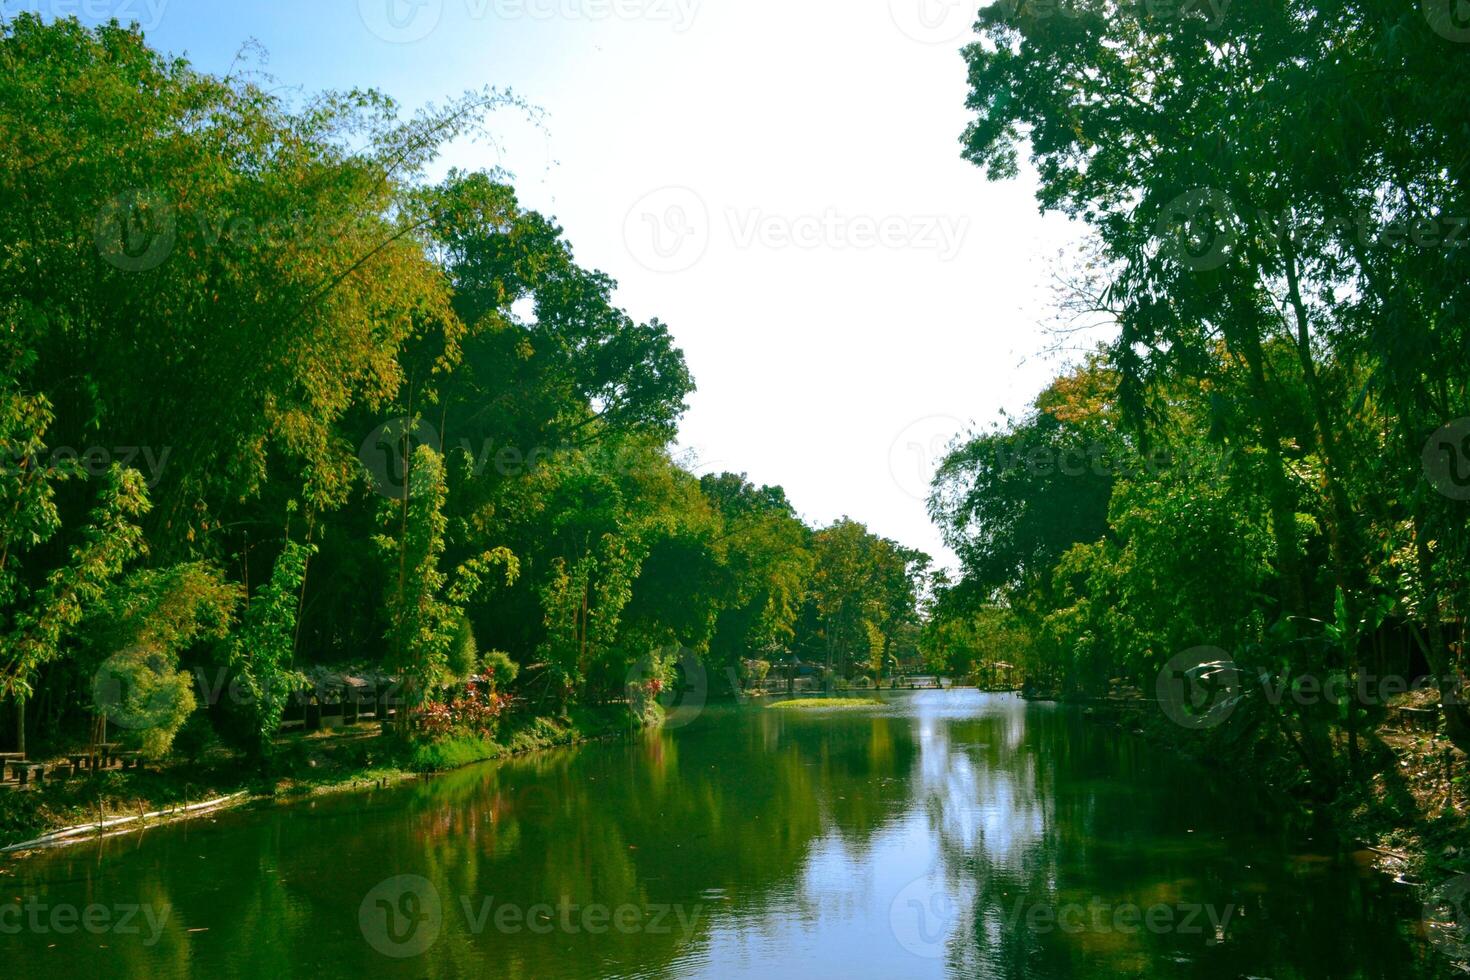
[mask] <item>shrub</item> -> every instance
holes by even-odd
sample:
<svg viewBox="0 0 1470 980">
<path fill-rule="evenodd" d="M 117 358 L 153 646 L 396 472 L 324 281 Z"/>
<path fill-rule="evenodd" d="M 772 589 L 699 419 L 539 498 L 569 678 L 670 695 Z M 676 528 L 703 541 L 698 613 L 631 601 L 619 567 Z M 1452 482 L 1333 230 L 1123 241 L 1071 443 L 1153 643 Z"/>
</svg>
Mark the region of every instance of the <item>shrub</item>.
<svg viewBox="0 0 1470 980">
<path fill-rule="evenodd" d="M 492 691 L 502 690 L 510 685 L 519 674 L 520 666 L 505 653 L 499 650 L 491 650 L 485 656 L 481 667 L 481 671 Z"/>
<path fill-rule="evenodd" d="M 120 651 L 104 662 L 94 681 L 94 697 L 99 711 L 115 723 L 122 733 L 122 741 L 138 746 L 146 758 L 157 759 L 167 755 L 177 733 L 196 707 L 191 676 L 179 669 L 175 658 L 156 648 L 137 646 Z"/>
<path fill-rule="evenodd" d="M 196 763 L 208 752 L 220 744 L 220 740 L 206 711 L 195 711 L 187 720 L 178 732 L 173 742 L 175 750 L 183 755 L 190 764 Z"/>
<path fill-rule="evenodd" d="M 457 619 L 447 656 L 447 667 L 450 681 L 460 681 L 475 674 L 478 666 L 478 649 L 472 626 L 467 616 L 461 614 Z"/>
<path fill-rule="evenodd" d="M 464 694 L 447 701 L 428 701 L 418 707 L 414 715 L 420 730 L 433 738 L 444 738 L 450 735 L 488 739 L 493 737 L 496 725 L 509 704 L 509 696 L 481 688 L 471 682 Z"/>
</svg>

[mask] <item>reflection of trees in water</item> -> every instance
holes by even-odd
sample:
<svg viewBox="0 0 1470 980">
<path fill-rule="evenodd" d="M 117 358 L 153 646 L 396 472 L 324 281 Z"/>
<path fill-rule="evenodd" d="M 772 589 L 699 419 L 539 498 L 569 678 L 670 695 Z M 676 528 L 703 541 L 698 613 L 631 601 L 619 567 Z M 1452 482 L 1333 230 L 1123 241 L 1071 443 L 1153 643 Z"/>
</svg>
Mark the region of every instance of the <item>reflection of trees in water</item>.
<svg viewBox="0 0 1470 980">
<path fill-rule="evenodd" d="M 964 899 L 963 914 L 946 950 L 946 966 L 957 976 L 1018 977 L 1104 977 L 1134 975 L 1319 977 L 1323 978 L 1432 976 L 1432 964 L 1415 973 L 1400 922 L 1387 914 L 1386 883 L 1313 858 L 1294 857 L 1284 834 L 1269 832 L 1249 793 L 1232 793 L 1221 774 L 1205 772 L 1164 756 L 1149 744 L 1082 720 L 1072 712 L 1000 700 L 972 719 L 915 719 L 914 730 L 922 750 L 914 790 L 940 853 L 944 884 Z M 1224 943 L 1208 944 L 1214 928 L 1203 912 L 1194 921 L 1204 934 L 1141 929 L 1132 934 L 1113 928 L 1111 911 L 1121 905 L 1234 907 Z M 1081 906 L 1087 926 L 1080 930 L 1028 927 L 1026 915 L 1034 907 L 1057 908 Z M 1095 904 L 1101 904 L 1101 928 L 1092 925 Z"/>
<path fill-rule="evenodd" d="M 973 695 L 916 698 L 918 715 L 858 713 L 825 716 L 712 709 L 690 728 L 631 741 L 535 755 L 374 794 L 327 799 L 262 815 L 232 814 L 206 825 L 107 844 L 104 863 L 91 851 L 67 851 L 22 866 L 12 890 L 81 904 L 150 901 L 173 908 L 164 939 L 154 948 L 115 938 L 106 952 L 46 948 L 46 937 L 22 937 L 63 967 L 49 975 L 84 974 L 100 954 L 116 976 L 242 975 L 545 976 L 679 973 L 681 956 L 699 955 L 715 922 L 768 940 L 784 937 L 782 919 L 819 924 L 888 905 L 875 867 L 912 836 L 915 878 L 937 863 L 936 885 L 958 901 L 964 924 L 949 941 L 944 962 L 955 976 L 1108 977 L 1119 975 L 1390 977 L 1407 956 L 1372 882 L 1359 881 L 1311 860 L 1292 860 L 1285 840 L 1264 831 L 1253 806 L 1199 783 L 1200 775 L 1134 740 L 1077 720 L 1071 712 L 989 698 L 977 714 Z M 555 904 L 564 894 L 578 904 L 703 907 L 692 945 L 682 943 L 677 922 L 668 933 L 536 934 L 469 933 L 461 903 Z M 1023 912 L 1034 904 L 1089 903 L 1095 896 L 1112 903 L 1235 903 L 1229 943 L 1208 949 L 1200 937 L 1030 931 Z M 379 881 L 397 874 L 422 875 L 435 885 L 443 902 L 444 934 L 423 958 L 389 961 L 364 942 L 357 920 L 358 903 Z M 854 909 L 820 907 L 841 899 Z"/>
<path fill-rule="evenodd" d="M 516 759 L 491 769 L 467 770 L 415 787 L 405 816 L 415 840 L 404 862 L 438 885 L 448 904 L 462 894 L 525 906 L 569 896 L 579 904 L 703 907 L 697 934 L 706 936 L 712 917 L 754 922 L 777 901 L 802 914 L 796 883 L 815 849 L 836 843 L 860 853 L 876 831 L 903 811 L 915 748 L 906 736 L 906 723 L 889 718 L 792 719 L 773 713 L 734 715 L 711 711 L 709 719 L 678 733 L 651 734 L 624 747 L 603 746 Z M 677 923 L 671 934 L 499 935 L 492 930 L 459 943 L 440 942 L 431 955 L 442 975 L 485 969 L 487 956 L 495 973 L 562 975 L 665 969 L 691 950 L 681 945 Z M 463 913 L 446 908 L 446 928 L 462 929 Z"/>
</svg>

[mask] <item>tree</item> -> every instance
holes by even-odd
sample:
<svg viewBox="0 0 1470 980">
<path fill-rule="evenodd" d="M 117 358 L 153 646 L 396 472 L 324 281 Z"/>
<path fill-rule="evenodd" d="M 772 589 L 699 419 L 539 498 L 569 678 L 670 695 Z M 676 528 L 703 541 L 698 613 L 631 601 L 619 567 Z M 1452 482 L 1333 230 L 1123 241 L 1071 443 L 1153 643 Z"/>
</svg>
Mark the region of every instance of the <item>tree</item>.
<svg viewBox="0 0 1470 980">
<path fill-rule="evenodd" d="M 810 599 L 821 628 L 827 669 L 848 675 L 857 670 L 877 670 L 888 644 L 902 626 L 917 622 L 918 586 L 930 562 L 929 557 L 871 533 L 862 524 L 845 517 L 812 536 L 816 561 Z"/>
<path fill-rule="evenodd" d="M 293 668 L 299 608 L 308 563 L 316 548 L 288 540 L 277 557 L 267 584 L 248 601 L 241 626 L 229 641 L 227 658 L 244 695 L 246 712 L 255 738 L 249 747 L 258 762 L 268 763 L 274 752 L 274 742 L 289 696 L 303 687 L 304 675 Z"/>
<path fill-rule="evenodd" d="M 418 703 L 444 682 L 450 652 L 467 604 L 475 598 L 496 565 L 502 567 L 506 584 L 512 584 L 519 573 L 519 561 L 504 547 L 485 550 L 448 573 L 440 568 L 445 546 L 446 519 L 443 514 L 446 492 L 442 459 L 432 448 L 420 445 L 413 452 L 412 467 L 402 500 L 383 502 L 380 515 L 386 532 L 375 538 L 385 557 L 396 566 L 397 588 L 387 596 L 388 642 L 392 666 L 406 681 L 411 703 Z"/>
<path fill-rule="evenodd" d="M 1449 312 L 1466 298 L 1464 249 L 1409 249 L 1405 230 L 1464 210 L 1465 180 L 1448 105 L 1464 105 L 1463 51 L 1443 42 L 1432 14 L 1372 0 L 1332 6 L 1299 2 L 1235 6 L 1218 22 L 1196 7 L 1166 18 L 1141 9 L 1080 9 L 1076 18 L 1047 17 L 1031 5 L 993 4 L 980 12 L 981 42 L 967 48 L 974 119 L 964 137 L 966 157 L 1000 178 L 1016 173 L 1019 144 L 1026 141 L 1041 178 L 1040 203 L 1083 219 L 1096 230 L 1106 267 L 1106 284 L 1093 302 L 1117 318 L 1119 333 L 1109 358 L 1120 374 L 1120 403 L 1137 430 L 1146 434 L 1167 410 L 1163 399 L 1181 383 L 1202 387 L 1218 426 L 1238 440 L 1269 505 L 1282 637 L 1322 621 L 1339 596 L 1352 622 L 1387 590 L 1400 591 L 1423 627 L 1451 736 L 1470 749 L 1470 718 L 1457 696 L 1461 680 L 1441 623 L 1463 569 L 1444 540 L 1460 540 L 1462 525 L 1426 487 L 1420 456 L 1428 433 L 1465 410 L 1462 319 Z M 1413 573 L 1372 544 L 1366 516 L 1406 519 Z M 1394 497 L 1355 475 L 1376 468 L 1394 485 Z M 1426 99 L 1424 81 L 1438 71 L 1455 80 Z M 1355 675 L 1357 650 L 1343 650 L 1344 669 Z M 1234 381 L 1244 397 L 1223 399 Z"/>
</svg>

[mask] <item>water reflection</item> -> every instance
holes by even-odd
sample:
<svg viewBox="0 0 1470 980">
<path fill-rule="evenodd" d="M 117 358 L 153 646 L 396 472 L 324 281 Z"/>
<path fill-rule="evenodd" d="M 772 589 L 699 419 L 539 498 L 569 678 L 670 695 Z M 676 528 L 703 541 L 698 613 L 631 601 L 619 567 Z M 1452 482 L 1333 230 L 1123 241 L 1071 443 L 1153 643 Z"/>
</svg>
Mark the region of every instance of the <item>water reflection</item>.
<svg viewBox="0 0 1470 980">
<path fill-rule="evenodd" d="M 1389 977 L 1434 975 L 1437 963 L 1409 931 L 1410 897 L 1328 855 L 1311 855 L 1240 789 L 1055 708 L 968 691 L 897 695 L 884 709 L 815 713 L 712 707 L 686 729 L 482 766 L 411 786 L 250 813 L 55 853 L 7 866 L 2 895 L 49 908 L 146 906 L 164 920 L 156 934 L 54 929 L 49 918 L 10 934 L 0 912 L 0 951 L 30 975 L 154 977 L 376 975 L 414 977 L 895 977 Z"/>
</svg>

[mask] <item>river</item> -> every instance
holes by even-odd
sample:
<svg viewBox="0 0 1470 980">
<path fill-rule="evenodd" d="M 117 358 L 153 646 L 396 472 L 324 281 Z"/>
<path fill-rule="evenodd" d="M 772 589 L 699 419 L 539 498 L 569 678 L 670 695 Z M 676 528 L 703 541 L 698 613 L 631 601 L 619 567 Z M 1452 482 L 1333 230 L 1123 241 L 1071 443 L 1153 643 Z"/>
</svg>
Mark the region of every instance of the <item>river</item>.
<svg viewBox="0 0 1470 980">
<path fill-rule="evenodd" d="M 311 977 L 1083 978 L 1164 977 L 1432 977 L 1441 964 L 1413 932 L 1417 911 L 1408 891 L 1283 823 L 1260 794 L 1081 717 L 1074 709 L 961 690 L 892 694 L 882 708 L 789 712 L 753 705 L 708 707 L 683 727 L 489 764 L 394 788 L 220 814 L 215 818 L 77 846 L 0 864 L 0 958 L 5 976 L 46 978 Z"/>
</svg>

